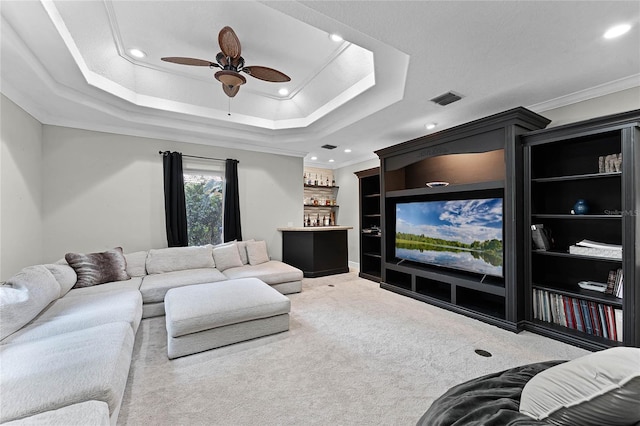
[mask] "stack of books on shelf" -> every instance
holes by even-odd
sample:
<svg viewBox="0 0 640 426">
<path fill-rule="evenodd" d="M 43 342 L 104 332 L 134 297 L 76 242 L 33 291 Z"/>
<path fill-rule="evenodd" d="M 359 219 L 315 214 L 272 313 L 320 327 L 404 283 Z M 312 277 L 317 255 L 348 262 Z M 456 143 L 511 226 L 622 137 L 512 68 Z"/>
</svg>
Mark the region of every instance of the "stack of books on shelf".
<svg viewBox="0 0 640 426">
<path fill-rule="evenodd" d="M 533 307 L 535 319 L 552 323 L 592 335 L 622 342 L 622 326 L 623 322 L 622 309 L 618 309 L 608 305 L 567 296 L 540 289 L 533 289 Z"/>
<path fill-rule="evenodd" d="M 588 240 L 583 240 L 569 247 L 569 254 L 591 256 L 616 259 L 622 259 L 622 246 L 620 245 L 602 243 Z"/>
<path fill-rule="evenodd" d="M 607 282 L 607 287 L 604 293 L 615 295 L 615 297 L 622 298 L 623 296 L 623 271 L 619 268 L 618 270 L 610 270 Z"/>
</svg>

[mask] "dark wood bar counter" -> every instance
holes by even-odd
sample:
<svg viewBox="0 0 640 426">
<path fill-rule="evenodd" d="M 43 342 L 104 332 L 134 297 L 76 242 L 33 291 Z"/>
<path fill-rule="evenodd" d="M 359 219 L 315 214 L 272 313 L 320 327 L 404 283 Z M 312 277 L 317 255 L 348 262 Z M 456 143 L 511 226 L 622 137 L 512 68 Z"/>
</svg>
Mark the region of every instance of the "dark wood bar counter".
<svg viewBox="0 0 640 426">
<path fill-rule="evenodd" d="M 348 272 L 348 258 L 347 231 L 353 227 L 348 226 L 326 226 L 324 227 L 297 227 L 277 228 L 283 235 L 283 261 L 302 270 L 305 277 L 311 278 Z"/>
</svg>

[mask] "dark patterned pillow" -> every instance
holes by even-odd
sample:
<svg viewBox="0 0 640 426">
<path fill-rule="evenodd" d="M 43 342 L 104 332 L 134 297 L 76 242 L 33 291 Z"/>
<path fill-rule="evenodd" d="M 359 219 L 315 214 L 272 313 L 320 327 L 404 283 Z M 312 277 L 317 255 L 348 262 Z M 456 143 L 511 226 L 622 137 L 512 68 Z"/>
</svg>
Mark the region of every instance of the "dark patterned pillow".
<svg viewBox="0 0 640 426">
<path fill-rule="evenodd" d="M 126 271 L 126 262 L 121 246 L 114 249 L 99 253 L 90 253 L 86 254 L 76 253 L 67 253 L 64 258 L 75 271 L 77 275 L 77 281 L 73 288 L 78 288 L 87 287 L 114 281 L 128 280 L 130 277 Z"/>
</svg>

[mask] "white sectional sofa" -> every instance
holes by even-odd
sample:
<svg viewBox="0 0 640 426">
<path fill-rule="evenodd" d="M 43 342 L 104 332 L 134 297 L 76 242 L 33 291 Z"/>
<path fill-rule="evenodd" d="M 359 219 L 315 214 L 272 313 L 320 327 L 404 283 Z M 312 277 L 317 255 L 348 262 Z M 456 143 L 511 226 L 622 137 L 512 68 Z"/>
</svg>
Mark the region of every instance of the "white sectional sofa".
<svg viewBox="0 0 640 426">
<path fill-rule="evenodd" d="M 301 291 L 302 271 L 278 261 L 269 260 L 264 241 L 243 241 L 211 246 L 155 249 L 122 255 L 121 248 L 87 255 L 73 254 L 54 264 L 28 266 L 0 286 L 0 422 L 14 425 L 45 424 L 115 424 L 117 419 L 130 367 L 135 335 L 142 318 L 164 315 L 164 296 L 169 289 L 193 284 L 210 283 L 244 277 L 257 277 L 284 294 Z M 118 270 L 118 280 L 90 285 L 110 273 L 109 268 Z M 117 259 L 106 268 L 100 263 L 102 258 Z"/>
</svg>

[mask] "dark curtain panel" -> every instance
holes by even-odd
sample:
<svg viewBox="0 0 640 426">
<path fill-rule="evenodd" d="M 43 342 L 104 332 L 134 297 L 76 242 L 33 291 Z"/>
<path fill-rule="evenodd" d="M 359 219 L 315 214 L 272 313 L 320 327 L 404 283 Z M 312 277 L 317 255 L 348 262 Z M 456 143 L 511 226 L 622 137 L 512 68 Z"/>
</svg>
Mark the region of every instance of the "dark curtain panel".
<svg viewBox="0 0 640 426">
<path fill-rule="evenodd" d="M 167 241 L 169 247 L 179 247 L 188 245 L 187 222 L 182 159 L 182 154 L 178 152 L 174 152 L 164 151 L 163 156 L 164 184 L 165 210 Z"/>
<path fill-rule="evenodd" d="M 235 239 L 242 240 L 240 218 L 239 194 L 238 185 L 238 179 L 237 168 L 238 160 L 232 159 L 227 159 L 225 166 L 225 183 L 224 206 L 224 221 L 223 226 L 224 242 L 230 241 Z"/>
</svg>

